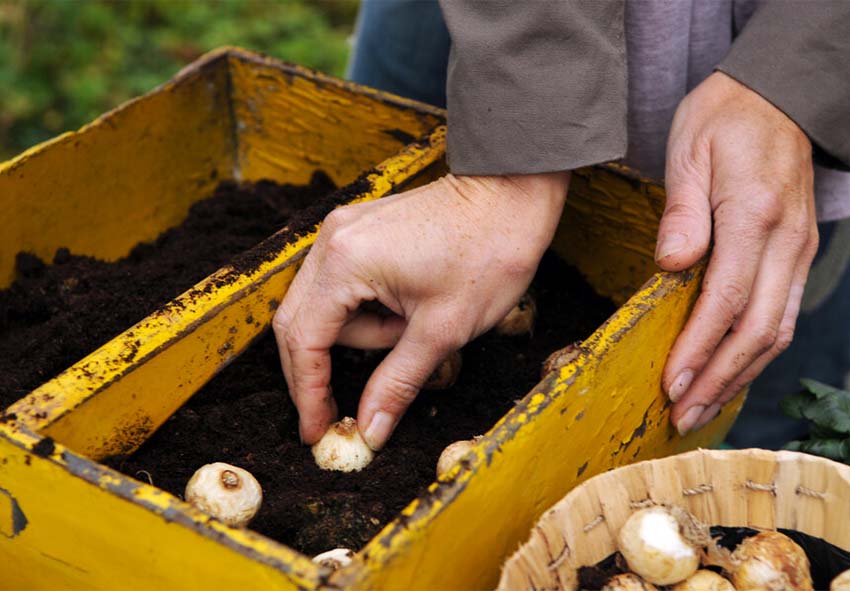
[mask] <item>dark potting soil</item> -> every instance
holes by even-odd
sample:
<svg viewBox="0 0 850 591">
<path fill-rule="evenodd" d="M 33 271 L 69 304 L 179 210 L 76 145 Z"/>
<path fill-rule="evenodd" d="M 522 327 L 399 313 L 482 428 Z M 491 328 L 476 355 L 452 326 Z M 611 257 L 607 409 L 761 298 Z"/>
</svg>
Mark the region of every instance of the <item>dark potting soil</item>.
<svg viewBox="0 0 850 591">
<path fill-rule="evenodd" d="M 49 265 L 30 253 L 19 253 L 16 260 L 18 279 L 8 289 L 0 290 L 0 410 L 53 377 L 231 260 L 233 256 L 252 247 L 286 225 L 291 230 L 274 239 L 285 240 L 308 231 L 335 205 L 350 194 L 348 187 L 334 194 L 335 185 L 324 173 L 316 172 L 308 186 L 279 185 L 266 181 L 238 186 L 231 182 L 223 182 L 211 197 L 193 205 L 186 220 L 180 225 L 161 234 L 154 242 L 138 244 L 127 257 L 111 263 L 73 254 L 61 247 Z M 249 266 L 262 257 L 263 249 L 259 247 L 236 259 L 236 265 Z"/>
<path fill-rule="evenodd" d="M 463 348 L 463 367 L 457 383 L 450 390 L 421 392 L 388 444 L 363 471 L 349 474 L 319 470 L 309 448 L 299 444 L 296 413 L 287 395 L 272 334 L 267 334 L 202 389 L 130 458 L 113 458 L 106 463 L 142 481 L 149 475 L 155 485 L 181 497 L 191 475 L 201 465 L 221 460 L 250 470 L 264 487 L 264 502 L 250 528 L 310 555 L 337 547 L 360 548 L 434 480 L 437 458 L 448 443 L 484 433 L 539 381 L 541 363 L 552 351 L 590 335 L 615 309 L 611 303 L 595 294 L 579 274 L 550 252 L 543 259 L 532 288 L 540 314 L 532 337 L 503 337 L 490 333 Z M 332 351 L 333 367 L 332 387 L 342 416 L 355 416 L 362 387 L 385 353 L 338 348 Z"/>
<path fill-rule="evenodd" d="M 272 334 L 266 334 L 179 410 L 131 457 L 113 457 L 104 463 L 182 497 L 185 484 L 198 466 L 221 460 L 249 469 L 264 487 L 265 503 L 250 528 L 311 555 L 338 546 L 360 548 L 434 480 L 436 460 L 446 444 L 485 432 L 539 380 L 540 365 L 550 352 L 588 336 L 615 309 L 610 302 L 596 295 L 575 270 L 549 252 L 544 258 L 532 288 L 540 314 L 532 337 L 502 337 L 489 333 L 464 348 L 463 370 L 453 389 L 421 393 L 387 446 L 361 473 L 347 474 L 319 471 L 309 450 L 298 442 L 296 414 L 286 392 Z M 240 187 L 224 182 L 212 197 L 193 206 L 186 221 L 149 244 L 139 244 L 126 259 L 109 263 L 59 250 L 50 265 L 25 252 L 17 257 L 19 280 L 0 294 L 0 407 L 6 407 L 228 262 L 239 271 L 256 265 L 283 241 L 310 230 L 335 204 L 366 188 L 363 181 L 325 197 L 334 187 L 324 175 L 316 174 L 308 187 L 279 186 L 265 182 Z M 338 348 L 333 351 L 333 389 L 343 415 L 355 415 L 359 393 L 384 353 Z M 286 224 L 290 231 L 250 248 Z"/>
</svg>

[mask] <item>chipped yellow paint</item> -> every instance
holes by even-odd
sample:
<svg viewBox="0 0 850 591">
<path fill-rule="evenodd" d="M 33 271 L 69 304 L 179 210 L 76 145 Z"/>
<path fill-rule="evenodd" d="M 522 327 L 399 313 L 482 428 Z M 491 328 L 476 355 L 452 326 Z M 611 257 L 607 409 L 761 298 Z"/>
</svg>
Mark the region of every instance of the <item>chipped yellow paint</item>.
<svg viewBox="0 0 850 591">
<path fill-rule="evenodd" d="M 220 180 L 231 177 L 234 151 L 227 106 L 226 71 L 215 58 L 205 67 L 188 72 L 178 80 L 99 118 L 76 133 L 68 133 L 28 151 L 0 166 L 0 214 L 4 227 L 0 237 L 0 288 L 7 286 L 14 278 L 14 257 L 17 252 L 30 251 L 50 261 L 58 247 L 110 260 L 126 255 L 136 243 L 152 239 L 184 218 L 191 204 L 209 194 Z"/>
<path fill-rule="evenodd" d="M 666 399 L 659 386 L 663 362 L 697 295 L 702 270 L 694 273 L 657 275 L 582 346 L 583 351 L 573 363 L 550 375 L 476 444 L 471 461 L 457 467 L 429 488 L 413 510 L 405 511 L 406 519 L 389 524 L 363 551 L 366 569 L 339 573 L 330 580 L 346 589 L 486 589 L 495 586 L 501 562 L 528 536 L 528 528 L 550 505 L 583 480 L 615 466 L 720 443 L 744 400 L 739 395 L 707 428 L 681 439 L 670 425 Z"/>
<path fill-rule="evenodd" d="M 338 185 L 347 184 L 403 147 L 403 136 L 421 137 L 441 123 L 440 110 L 237 49 L 226 48 L 207 55 L 178 74 L 175 79 L 105 115 L 76 132 L 68 133 L 35 147 L 0 166 L 0 217 L 4 222 L 4 232 L 0 236 L 0 289 L 14 279 L 14 254 L 28 250 L 50 261 L 58 247 L 112 261 L 127 254 L 136 243 L 155 239 L 162 231 L 183 221 L 192 203 L 208 196 L 219 182 L 226 179 L 253 180 L 268 178 L 281 182 L 306 183 L 313 171 L 323 167 Z"/>
<path fill-rule="evenodd" d="M 470 456 L 411 503 L 345 568 L 329 576 L 301 555 L 255 533 L 228 528 L 202 515 L 169 494 L 98 465 L 92 460 L 132 450 L 264 329 L 316 234 L 274 248 L 274 256 L 247 274 L 224 268 L 12 406 L 17 419 L 0 425 L 0 504 L 5 493 L 26 517 L 26 527 L 0 538 L 0 566 L 20 565 L 6 581 L 29 588 L 113 588 L 118 581 L 123 589 L 171 588 L 368 589 L 476 589 L 494 586 L 502 559 L 522 541 L 534 520 L 567 490 L 592 475 L 618 465 L 716 443 L 728 429 L 743 400 L 740 396 L 701 432 L 681 439 L 670 426 L 667 405 L 659 386 L 664 361 L 697 296 L 702 270 L 679 274 L 656 274 L 651 252 L 664 194 L 660 188 L 614 166 L 577 170 L 554 247 L 560 255 L 577 266 L 599 291 L 625 304 L 583 344 L 577 360 L 546 377 L 478 442 Z M 145 142 L 145 128 L 167 144 L 169 120 L 180 133 L 203 136 L 179 153 L 122 162 L 116 170 L 135 178 L 139 199 L 150 191 L 163 191 L 170 210 L 141 224 L 152 236 L 181 219 L 188 205 L 209 191 L 210 170 L 220 178 L 304 182 L 315 168 L 322 167 L 341 185 L 368 168 L 371 189 L 354 200 L 376 199 L 395 189 L 423 183 L 443 173 L 445 142 L 441 111 L 234 49 L 224 49 L 187 68 L 174 81 L 74 134 L 66 135 L 0 168 L 0 188 L 13 187 L 15 199 L 0 196 L 0 210 L 51 227 L 44 211 L 16 209 L 28 185 L 65 190 L 75 208 L 85 203 L 83 190 L 112 167 L 106 140 Z M 129 248 L 114 236 L 136 243 L 140 235 L 119 220 L 93 242 L 93 255 L 119 257 Z M 100 174 L 87 167 L 75 177 L 65 165 L 89 160 L 100 163 Z M 92 199 L 106 200 L 120 184 L 91 189 Z M 0 243 L 4 252 L 14 252 L 30 243 L 12 238 Z M 208 101 L 207 115 L 185 112 L 195 99 Z M 10 278 L 9 263 L 0 258 L 0 286 Z M 43 242 L 31 248 L 48 256 L 58 243 Z M 97 205 L 109 218 L 122 212 L 115 205 Z M 428 137 L 402 149 L 406 135 Z M 15 511 L 2 505 L 0 519 Z M 51 451 L 45 435 L 59 442 Z M 163 126 L 145 121 L 162 118 Z"/>
<path fill-rule="evenodd" d="M 232 105 L 238 127 L 237 157 L 241 180 L 254 180 L 266 178 L 284 179 L 288 182 L 307 183 L 311 171 L 302 165 L 306 156 L 312 165 L 325 171 L 339 184 L 350 181 L 367 167 L 386 159 L 388 146 L 399 149 L 412 140 L 428 133 L 443 121 L 441 110 L 396 97 L 393 109 L 386 108 L 387 94 L 369 92 L 315 72 L 296 77 L 280 69 L 279 62 L 255 57 L 231 59 Z M 296 70 L 307 73 L 306 69 L 293 66 Z M 355 137 L 356 141 L 339 141 Z"/>
<path fill-rule="evenodd" d="M 274 309 L 316 233 L 273 249 L 271 259 L 244 275 L 225 267 L 8 409 L 18 420 L 0 424 L 0 519 L 14 514 L 19 502 L 28 522 L 21 532 L 0 528 L 0 566 L 4 587 L 28 588 L 148 589 L 153 584 L 168 589 L 236 588 L 313 589 L 319 586 L 323 571 L 306 558 L 253 532 L 227 528 L 160 490 L 98 465 L 91 459 L 134 449 L 199 387 L 251 342 L 269 323 Z M 223 178 L 244 178 L 239 162 L 250 162 L 237 150 L 244 145 L 233 117 L 231 67 L 250 61 L 269 76 L 285 80 L 280 92 L 296 86 L 305 111 L 288 116 L 331 133 L 319 120 L 330 112 L 371 105 L 372 114 L 351 113 L 361 129 L 393 119 L 395 133 L 368 138 L 369 145 L 359 151 L 356 125 L 342 143 L 313 135 L 287 154 L 288 167 L 263 173 L 280 182 L 298 182 L 318 167 L 314 157 L 344 143 L 346 164 L 330 172 L 338 184 L 349 182 L 366 169 L 368 190 L 351 198 L 351 203 L 380 197 L 395 189 L 420 184 L 436 178 L 443 166 L 445 128 L 436 109 L 228 48 L 205 57 L 159 89 L 107 115 L 85 128 L 36 148 L 0 168 L 0 212 L 9 213 L 13 228 L 24 228 L 29 243 L 13 232 L 1 243 L 3 255 L 25 249 L 49 258 L 58 245 L 104 258 L 122 256 L 137 241 L 151 238 L 182 219 L 189 204 L 206 195 Z M 34 192 L 68 201 L 53 211 L 26 197 Z M 46 436 L 62 443 L 45 459 L 32 450 Z M 11 279 L 11 260 L 1 259 L 1 285 Z M 148 199 L 156 215 L 144 216 L 139 200 Z M 86 233 L 92 248 L 72 240 L 77 233 Z M 402 147 L 405 134 L 425 138 Z M 134 192 L 126 202 L 117 197 L 131 185 Z M 282 146 L 270 141 L 265 148 L 271 155 Z M 88 208 L 88 217 L 71 219 L 77 210 Z M 68 231 L 52 228 L 64 218 Z"/>
<path fill-rule="evenodd" d="M 318 587 L 319 571 L 307 558 L 249 531 L 232 529 L 216 522 L 190 506 L 146 484 L 141 484 L 100 466 L 56 443 L 50 456 L 40 455 L 33 449 L 40 439 L 10 424 L 0 426 L 0 484 L 17 503 L 25 523 L 13 536 L 0 535 L 0 569 L 3 589 L 83 589 L 98 590 L 159 588 L 204 591 L 211 589 L 293 590 Z"/>
<path fill-rule="evenodd" d="M 294 276 L 296 266 L 316 237 L 315 232 L 281 247 L 274 257 L 249 274 L 238 274 L 226 267 L 181 295 L 163 309 L 151 315 L 9 408 L 30 429 L 51 437 L 94 459 L 120 453 L 130 453 L 224 365 L 241 352 L 270 322 L 274 309 Z M 427 145 L 413 144 L 378 166 L 367 178 L 372 188 L 368 193 L 354 197 L 350 203 L 379 198 L 432 163 L 442 151 L 445 129 L 441 127 L 432 133 Z"/>
</svg>

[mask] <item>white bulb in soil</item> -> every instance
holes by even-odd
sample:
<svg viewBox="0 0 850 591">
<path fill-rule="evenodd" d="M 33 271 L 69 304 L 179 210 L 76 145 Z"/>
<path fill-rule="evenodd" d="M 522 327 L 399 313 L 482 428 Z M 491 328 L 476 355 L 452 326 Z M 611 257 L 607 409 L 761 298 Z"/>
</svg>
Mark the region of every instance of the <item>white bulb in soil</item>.
<svg viewBox="0 0 850 591">
<path fill-rule="evenodd" d="M 618 548 L 632 571 L 647 581 L 657 585 L 669 585 L 685 580 L 695 572 L 700 564 L 697 550 L 682 536 L 679 523 L 672 513 L 663 507 L 657 506 L 640 510 L 631 515 L 621 529 L 618 536 Z"/>
<path fill-rule="evenodd" d="M 850 591 L 850 570 L 846 570 L 840 574 L 831 581 L 830 587 L 830 591 Z"/>
<path fill-rule="evenodd" d="M 354 555 L 354 551 L 344 548 L 336 548 L 322 553 L 313 557 L 312 561 L 333 571 L 340 569 L 352 562 Z"/>
<path fill-rule="evenodd" d="M 454 385 L 459 375 L 462 365 L 462 356 L 460 351 L 454 351 L 446 357 L 428 379 L 422 389 L 429 390 L 441 390 L 449 388 Z"/>
<path fill-rule="evenodd" d="M 245 527 L 259 510 L 263 497 L 260 485 L 253 475 L 244 469 L 225 463 L 217 462 L 203 466 L 196 471 L 187 484 L 185 492 L 186 501 L 207 514 L 230 526 Z"/>
<path fill-rule="evenodd" d="M 470 440 L 463 440 L 452 443 L 445 448 L 438 459 L 436 471 L 438 478 L 449 472 L 460 460 L 460 459 L 470 451 L 478 438 Z"/>
<path fill-rule="evenodd" d="M 495 331 L 499 334 L 510 336 L 517 336 L 526 334 L 530 334 L 533 330 L 536 313 L 536 305 L 534 300 L 530 294 L 526 293 L 521 297 L 519 301 L 495 327 Z"/>
<path fill-rule="evenodd" d="M 779 532 L 771 531 L 764 531 L 743 540 L 735 549 L 732 554 L 730 578 L 735 588 L 741 591 L 809 591 L 813 589 L 808 558 L 802 548 L 787 536 Z"/>
<path fill-rule="evenodd" d="M 368 465 L 374 457 L 374 453 L 362 437 L 358 429 L 356 420 L 347 416 L 343 419 L 331 425 L 325 434 L 311 449 L 316 463 L 321 469 L 346 472 L 359 471 Z"/>
<path fill-rule="evenodd" d="M 707 570 L 699 570 L 688 578 L 672 587 L 671 591 L 737 591 L 730 581 L 715 572 Z"/>
<path fill-rule="evenodd" d="M 632 573 L 626 573 L 617 575 L 611 578 L 600 591 L 658 591 L 656 587 L 650 583 L 644 581 L 638 576 Z"/>
</svg>

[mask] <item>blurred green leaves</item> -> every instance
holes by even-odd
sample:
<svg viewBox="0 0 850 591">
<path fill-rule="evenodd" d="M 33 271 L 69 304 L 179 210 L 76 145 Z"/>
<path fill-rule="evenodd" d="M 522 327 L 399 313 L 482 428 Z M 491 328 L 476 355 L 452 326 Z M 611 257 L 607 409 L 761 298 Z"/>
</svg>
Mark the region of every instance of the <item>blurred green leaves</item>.
<svg viewBox="0 0 850 591">
<path fill-rule="evenodd" d="M 810 453 L 846 463 L 850 463 L 850 392 L 815 381 L 806 379 L 801 381 L 804 387 L 802 391 L 789 395 L 780 402 L 780 406 L 784 413 L 793 418 L 809 420 L 809 438 L 805 440 L 793 441 L 786 445 L 786 449 Z"/>
<path fill-rule="evenodd" d="M 356 14 L 357 0 L 0 0 L 0 160 L 57 134 L 78 127 L 128 99 L 148 91 L 167 80 L 183 66 L 206 51 L 225 45 L 236 45 L 342 76 L 349 51 L 347 41 Z"/>
</svg>

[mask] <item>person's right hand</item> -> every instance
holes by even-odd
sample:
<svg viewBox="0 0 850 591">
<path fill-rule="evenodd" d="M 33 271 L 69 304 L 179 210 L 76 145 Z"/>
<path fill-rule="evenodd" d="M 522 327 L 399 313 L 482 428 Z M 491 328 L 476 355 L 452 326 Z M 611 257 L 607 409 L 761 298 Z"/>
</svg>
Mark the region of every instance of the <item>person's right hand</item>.
<svg viewBox="0 0 850 591">
<path fill-rule="evenodd" d="M 288 387 L 300 416 L 300 436 L 306 445 L 318 441 L 338 412 L 330 390 L 331 372 L 330 347 L 336 343 L 363 349 L 393 348 L 365 385 L 359 408 L 358 423 L 366 442 L 374 449 L 381 449 L 418 391 L 441 361 L 449 354 L 499 322 L 527 289 L 539 262 L 556 229 L 564 203 L 569 177 L 568 172 L 506 177 L 464 177 L 449 175 L 424 187 L 377 201 L 339 208 L 326 217 L 316 241 L 273 319 L 273 326 Z M 370 312 L 360 307 L 365 302 L 378 302 L 393 313 L 388 316 Z"/>
</svg>

